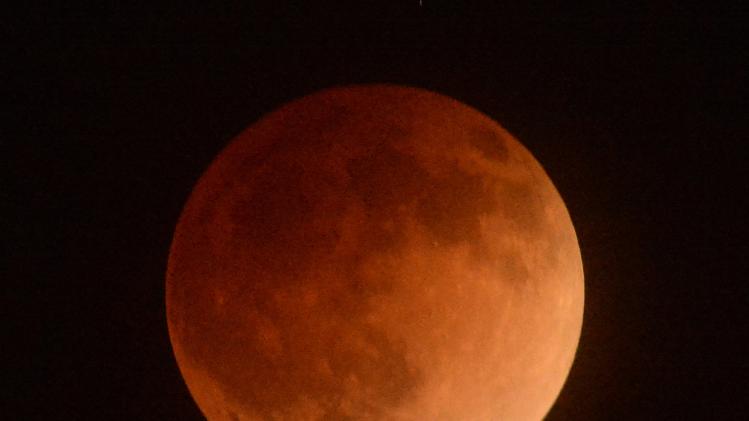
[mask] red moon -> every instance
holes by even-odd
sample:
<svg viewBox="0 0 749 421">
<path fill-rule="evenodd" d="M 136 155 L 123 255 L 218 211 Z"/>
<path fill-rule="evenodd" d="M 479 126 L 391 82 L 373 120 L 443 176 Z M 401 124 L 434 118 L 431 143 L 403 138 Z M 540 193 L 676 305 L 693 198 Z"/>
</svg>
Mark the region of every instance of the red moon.
<svg viewBox="0 0 749 421">
<path fill-rule="evenodd" d="M 576 235 L 565 205 L 546 173 L 528 150 L 488 116 L 453 99 L 421 89 L 386 85 L 368 85 L 329 89 L 288 103 L 246 129 L 221 152 L 195 186 L 177 224 L 170 252 L 166 282 L 166 301 L 169 332 L 176 359 L 192 396 L 208 420 L 540 420 L 546 415 L 559 393 L 571 367 L 581 331 L 584 301 L 583 269 Z"/>
</svg>

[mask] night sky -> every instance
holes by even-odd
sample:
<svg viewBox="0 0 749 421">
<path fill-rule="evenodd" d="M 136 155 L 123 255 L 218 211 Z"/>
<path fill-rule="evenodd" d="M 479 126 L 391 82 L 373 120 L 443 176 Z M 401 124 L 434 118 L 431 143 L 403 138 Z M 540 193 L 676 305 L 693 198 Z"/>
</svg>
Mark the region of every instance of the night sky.
<svg viewBox="0 0 749 421">
<path fill-rule="evenodd" d="M 166 326 L 164 284 L 169 245 L 177 219 L 192 187 L 217 153 L 242 129 L 288 100 L 328 87 L 356 83 L 397 83 L 429 89 L 455 98 L 486 113 L 517 137 L 545 168 L 566 203 L 578 234 L 586 280 L 584 325 L 575 364 L 548 420 L 747 419 L 748 338 L 746 212 L 749 171 L 743 147 L 746 139 L 746 44 L 738 29 L 748 9 L 699 10 L 676 4 L 659 6 L 551 7 L 445 6 L 418 0 L 397 5 L 351 2 L 337 8 L 269 6 L 135 9 L 122 6 L 83 10 L 70 7 L 22 12 L 3 23 L 5 64 L 11 70 L 0 91 L 12 111 L 0 141 L 4 153 L 2 198 L 5 251 L 2 259 L 4 358 L 3 419 L 201 420 L 174 361 Z"/>
</svg>

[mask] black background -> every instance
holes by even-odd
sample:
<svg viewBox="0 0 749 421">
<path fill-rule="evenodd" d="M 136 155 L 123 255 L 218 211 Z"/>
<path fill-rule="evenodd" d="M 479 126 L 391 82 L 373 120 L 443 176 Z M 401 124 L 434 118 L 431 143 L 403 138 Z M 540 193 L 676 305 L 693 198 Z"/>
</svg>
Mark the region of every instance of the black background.
<svg viewBox="0 0 749 421">
<path fill-rule="evenodd" d="M 201 419 L 172 356 L 165 320 L 164 275 L 172 231 L 194 183 L 221 148 L 243 128 L 286 101 L 323 88 L 342 84 L 383 82 L 405 84 L 435 90 L 472 105 L 498 121 L 528 147 L 545 168 L 565 200 L 578 233 L 586 276 L 585 320 L 576 362 L 549 420 L 654 419 L 745 419 L 747 408 L 747 330 L 746 247 L 747 162 L 742 147 L 745 142 L 746 44 L 740 32 L 747 8 L 699 10 L 682 4 L 554 7 L 537 4 L 515 7 L 468 3 L 447 6 L 426 0 L 396 4 L 347 2 L 334 7 L 264 5 L 140 8 L 108 5 L 92 9 L 65 7 L 19 12 L 2 23 L 7 73 L 2 94 L 12 110 L 2 140 L 9 186 L 1 189 L 7 250 L 3 259 L 5 374 L 8 419 Z"/>
</svg>

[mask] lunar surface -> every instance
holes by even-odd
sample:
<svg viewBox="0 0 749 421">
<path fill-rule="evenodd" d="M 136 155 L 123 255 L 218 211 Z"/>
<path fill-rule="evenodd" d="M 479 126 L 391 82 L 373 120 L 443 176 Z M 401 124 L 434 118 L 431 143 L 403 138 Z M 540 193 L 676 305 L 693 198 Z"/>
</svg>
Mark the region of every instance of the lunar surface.
<svg viewBox="0 0 749 421">
<path fill-rule="evenodd" d="M 455 100 L 426 90 L 386 85 L 371 85 L 329 89 L 288 103 L 245 130 L 220 153 L 196 185 L 178 222 L 169 257 L 166 290 L 168 328 L 177 362 L 193 397 L 208 420 L 539 420 L 545 416 L 558 395 L 572 365 L 581 329 L 584 297 L 582 264 L 575 232 L 563 202 L 543 168 L 521 144 L 489 117 Z"/>
</svg>

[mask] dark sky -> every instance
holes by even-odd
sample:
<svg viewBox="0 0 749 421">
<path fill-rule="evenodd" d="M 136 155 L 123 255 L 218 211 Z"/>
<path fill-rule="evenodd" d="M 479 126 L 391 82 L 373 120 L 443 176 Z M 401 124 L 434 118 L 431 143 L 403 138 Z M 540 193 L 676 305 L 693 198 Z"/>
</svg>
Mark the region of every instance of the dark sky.
<svg viewBox="0 0 749 421">
<path fill-rule="evenodd" d="M 3 260 L 5 353 L 4 392 L 12 404 L 1 411 L 7 419 L 190 420 L 201 417 L 181 378 L 167 336 L 164 303 L 164 276 L 172 231 L 194 183 L 221 148 L 248 124 L 292 98 L 340 84 L 384 82 L 412 85 L 447 94 L 490 115 L 526 145 L 545 168 L 565 200 L 578 233 L 586 277 L 586 307 L 581 341 L 573 370 L 548 420 L 746 419 L 748 366 L 746 259 L 747 156 L 741 149 L 746 140 L 746 43 L 738 31 L 748 9 L 698 10 L 679 4 L 656 6 L 501 7 L 476 4 L 446 7 L 427 0 L 419 8 L 418 0 L 397 5 L 351 2 L 337 8 L 262 6 L 142 9 L 102 6 L 95 10 L 69 7 L 22 12 L 3 23 L 5 64 L 11 71 L 0 92 L 10 105 L 12 121 L 0 139 L 11 186 L 0 188 L 7 251 Z"/>
</svg>

